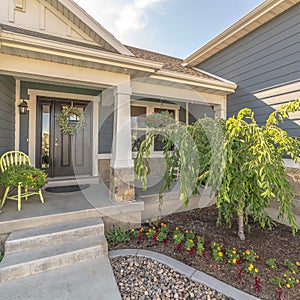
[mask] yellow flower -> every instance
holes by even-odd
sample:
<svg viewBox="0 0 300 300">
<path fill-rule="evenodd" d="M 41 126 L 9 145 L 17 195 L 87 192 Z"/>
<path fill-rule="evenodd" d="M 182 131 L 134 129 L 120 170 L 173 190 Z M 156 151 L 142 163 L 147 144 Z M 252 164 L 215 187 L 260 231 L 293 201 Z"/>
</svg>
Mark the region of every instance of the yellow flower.
<svg viewBox="0 0 300 300">
<path fill-rule="evenodd" d="M 254 269 L 255 273 L 258 273 L 258 269 L 256 268 Z"/>
<path fill-rule="evenodd" d="M 192 249 L 188 248 L 187 247 L 187 251 L 190 251 Z"/>
<path fill-rule="evenodd" d="M 248 255 L 251 253 L 249 252 L 251 251 L 247 250 L 244 252 Z"/>
<path fill-rule="evenodd" d="M 176 227 L 176 231 L 177 230 L 180 228 Z"/>
<path fill-rule="evenodd" d="M 290 288 L 291 287 L 289 283 L 287 283 L 286 286 L 288 288 Z"/>
<path fill-rule="evenodd" d="M 194 241 L 191 239 L 188 241 L 191 243 Z"/>
<path fill-rule="evenodd" d="M 220 251 L 222 249 L 219 247 L 217 247 L 217 250 Z"/>
<path fill-rule="evenodd" d="M 296 274 L 296 272 L 294 271 L 291 272 L 294 274 Z"/>
<path fill-rule="evenodd" d="M 296 279 L 296 283 L 299 283 L 299 281 L 300 280 Z"/>
<path fill-rule="evenodd" d="M 300 267 L 300 262 L 298 261 L 296 261 L 295 265 L 296 263 L 296 266 Z"/>
<path fill-rule="evenodd" d="M 273 265 L 270 267 L 273 269 L 276 267 Z"/>
<path fill-rule="evenodd" d="M 177 237 L 177 235 L 174 235 L 175 240 Z"/>
<path fill-rule="evenodd" d="M 287 274 L 283 274 L 284 277 L 287 277 Z"/>
<path fill-rule="evenodd" d="M 190 231 L 186 230 L 186 234 L 187 233 Z"/>
<path fill-rule="evenodd" d="M 220 250 L 220 252 L 218 252 L 218 256 L 221 257 L 223 256 L 223 254 Z"/>
<path fill-rule="evenodd" d="M 236 254 L 236 251 L 234 250 L 231 252 L 234 254 Z"/>
<path fill-rule="evenodd" d="M 134 232 L 135 230 L 136 229 L 131 229 L 131 232 Z"/>
<path fill-rule="evenodd" d="M 236 264 L 236 260 L 235 258 L 231 261 L 235 264 Z"/>
</svg>

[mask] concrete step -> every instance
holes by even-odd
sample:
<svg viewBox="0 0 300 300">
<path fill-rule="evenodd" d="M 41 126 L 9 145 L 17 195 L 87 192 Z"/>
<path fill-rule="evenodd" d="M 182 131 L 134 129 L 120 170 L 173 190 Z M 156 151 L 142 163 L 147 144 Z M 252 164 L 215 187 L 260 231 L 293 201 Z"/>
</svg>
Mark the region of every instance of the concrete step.
<svg viewBox="0 0 300 300">
<path fill-rule="evenodd" d="M 46 187 L 65 186 L 72 185 L 95 184 L 99 184 L 99 177 L 97 176 L 78 176 L 76 177 L 63 177 L 51 178 L 47 178 L 47 182 L 45 186 Z"/>
<path fill-rule="evenodd" d="M 40 273 L 28 277 L 6 282 L 1 284 L 1 300 L 23 299 L 34 300 L 80 300 L 84 299 L 95 300 L 122 300 L 112 270 L 109 260 L 107 256 L 103 257 L 53 270 Z"/>
<path fill-rule="evenodd" d="M 107 255 L 107 242 L 104 235 L 98 235 L 85 238 L 60 244 L 37 249 L 14 253 L 6 254 L 0 264 L 0 281 L 1 283 L 33 275 L 42 272 L 59 268 L 65 266 L 72 265 L 72 264 L 98 258 Z"/>
<path fill-rule="evenodd" d="M 66 223 L 62 223 L 50 225 L 46 226 L 23 230 L 13 232 L 8 238 L 5 244 L 5 252 L 6 254 L 19 252 L 44 247 L 75 240 L 86 237 L 100 235 L 104 233 L 104 226 L 103 221 L 99 218 L 93 218 L 91 219 L 87 219 Z"/>
</svg>

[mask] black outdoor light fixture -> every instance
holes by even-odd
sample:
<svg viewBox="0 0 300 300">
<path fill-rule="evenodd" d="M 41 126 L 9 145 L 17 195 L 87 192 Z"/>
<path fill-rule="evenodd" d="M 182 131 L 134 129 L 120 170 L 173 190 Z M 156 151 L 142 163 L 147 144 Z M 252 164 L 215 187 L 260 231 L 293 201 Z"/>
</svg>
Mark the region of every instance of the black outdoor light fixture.
<svg viewBox="0 0 300 300">
<path fill-rule="evenodd" d="M 18 105 L 20 113 L 21 114 L 27 114 L 28 110 L 28 106 L 27 102 L 23 99 L 22 98 L 22 102 Z"/>
</svg>

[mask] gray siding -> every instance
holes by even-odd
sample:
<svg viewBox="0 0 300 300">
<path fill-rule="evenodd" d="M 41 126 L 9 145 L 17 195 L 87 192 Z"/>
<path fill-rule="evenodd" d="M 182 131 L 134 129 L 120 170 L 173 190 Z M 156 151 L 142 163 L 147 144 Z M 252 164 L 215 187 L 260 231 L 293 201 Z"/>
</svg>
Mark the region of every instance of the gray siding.
<svg viewBox="0 0 300 300">
<path fill-rule="evenodd" d="M 237 83 L 238 87 L 234 95 L 228 95 L 227 110 L 227 116 L 229 117 L 236 114 L 241 108 L 248 107 L 254 110 L 257 121 L 260 123 L 264 122 L 266 118 L 274 109 L 263 101 L 254 95 L 258 92 L 270 89 L 276 86 L 283 86 L 300 80 L 300 4 L 298 4 L 264 25 L 228 47 L 207 60 L 198 65 L 199 68 L 217 75 Z M 284 127 L 291 134 L 296 135 L 300 135 L 299 125 L 291 121 L 286 121 Z M 282 95 L 283 103 L 285 95 Z"/>
<path fill-rule="evenodd" d="M 0 155 L 15 148 L 15 89 L 15 82 L 14 78 L 8 76 L 0 75 Z"/>
</svg>

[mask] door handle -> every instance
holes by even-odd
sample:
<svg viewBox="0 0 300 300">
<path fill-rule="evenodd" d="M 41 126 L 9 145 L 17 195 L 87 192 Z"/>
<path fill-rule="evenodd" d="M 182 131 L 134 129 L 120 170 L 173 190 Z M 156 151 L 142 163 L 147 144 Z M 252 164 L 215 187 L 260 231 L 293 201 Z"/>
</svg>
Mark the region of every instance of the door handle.
<svg viewBox="0 0 300 300">
<path fill-rule="evenodd" d="M 58 138 L 55 138 L 55 142 L 54 145 L 56 146 L 60 145 L 58 143 Z"/>
</svg>

